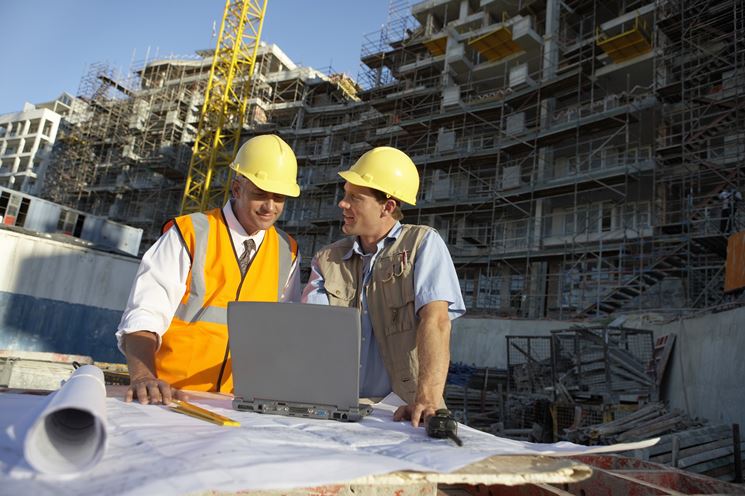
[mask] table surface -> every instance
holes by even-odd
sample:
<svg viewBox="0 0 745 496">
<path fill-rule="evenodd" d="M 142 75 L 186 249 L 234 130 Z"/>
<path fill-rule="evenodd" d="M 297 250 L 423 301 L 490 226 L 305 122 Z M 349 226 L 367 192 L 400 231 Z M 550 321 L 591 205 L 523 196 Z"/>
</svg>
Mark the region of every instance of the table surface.
<svg viewBox="0 0 745 496">
<path fill-rule="evenodd" d="M 442 494 L 441 488 L 451 484 L 484 485 L 513 485 L 536 484 L 540 485 L 578 482 L 590 478 L 593 472 L 590 466 L 567 457 L 531 455 L 501 455 L 489 457 L 448 473 L 438 472 L 400 471 L 354 478 L 346 482 L 325 486 L 278 490 L 241 491 L 240 494 L 250 494 L 260 496 L 323 494 L 370 496 L 382 493 L 394 493 L 401 496 Z M 232 395 L 197 392 L 188 392 L 189 398 L 197 402 L 201 400 L 219 400 L 223 402 Z M 110 385 L 106 386 L 108 398 L 124 399 L 128 386 Z M 12 393 L 49 394 L 43 391 L 15 390 L 0 387 L 0 395 L 4 392 Z M 203 492 L 189 493 L 200 495 L 235 494 L 230 492 L 207 490 Z"/>
<path fill-rule="evenodd" d="M 532 483 L 568 483 L 582 481 L 592 476 L 592 470 L 589 466 L 566 457 L 557 457 L 530 455 L 508 456 L 501 455 L 490 457 L 449 473 L 425 472 L 394 472 L 386 474 L 363 477 L 349 481 L 347 485 L 374 485 L 391 485 L 400 486 L 430 484 L 453 484 L 516 485 Z M 232 398 L 232 395 L 218 393 L 187 392 L 191 398 L 219 399 Z M 107 397 L 124 398 L 128 386 L 115 385 L 107 385 Z"/>
</svg>

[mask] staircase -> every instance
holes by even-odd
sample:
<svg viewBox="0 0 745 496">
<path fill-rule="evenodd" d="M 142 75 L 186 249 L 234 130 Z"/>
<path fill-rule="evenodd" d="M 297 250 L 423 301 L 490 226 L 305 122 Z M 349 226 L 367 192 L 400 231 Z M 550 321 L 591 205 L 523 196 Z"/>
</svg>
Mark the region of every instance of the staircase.
<svg viewBox="0 0 745 496">
<path fill-rule="evenodd" d="M 743 105 L 740 105 L 728 107 L 725 112 L 717 116 L 710 122 L 703 125 L 683 138 L 683 145 L 687 150 L 692 151 L 699 149 L 707 145 L 708 138 L 710 138 L 723 135 L 735 125 L 737 120 L 737 109 Z M 696 124 L 700 124 L 701 119 L 707 117 L 706 113 L 707 109 Z M 721 106 L 717 102 L 710 104 L 709 108 L 716 106 Z"/>
<path fill-rule="evenodd" d="M 619 309 L 670 275 L 679 275 L 687 269 L 689 251 L 692 256 L 713 256 L 720 261 L 723 268 L 727 252 L 727 238 L 719 233 L 713 235 L 703 236 L 692 235 L 691 240 L 685 239 L 663 249 L 660 255 L 640 272 L 610 291 L 599 300 L 577 313 L 577 317 L 591 317 L 600 313 L 609 314 Z M 717 201 L 717 194 L 732 181 L 736 178 L 737 170 L 733 169 L 724 177 L 724 181 L 716 186 L 695 205 L 690 219 L 691 223 L 701 219 L 701 213 Z M 711 298 L 716 282 L 695 279 L 697 270 L 689 270 L 694 275 L 690 294 L 706 294 L 707 301 L 698 303 L 712 304 Z M 683 233 L 683 223 L 678 223 L 661 226 L 661 231 L 667 234 Z M 721 274 L 721 284 L 715 288 L 723 288 L 723 274 Z"/>
<path fill-rule="evenodd" d="M 696 307 L 710 306 L 718 303 L 721 299 L 724 280 L 724 262 L 726 258 L 727 242 L 725 236 L 715 235 L 684 240 L 663 249 L 662 253 L 642 270 L 608 292 L 600 299 L 577 313 L 577 317 L 593 317 L 599 314 L 610 314 L 620 309 L 667 277 L 688 275 L 687 281 L 690 286 L 688 294 L 697 295 L 691 306 Z M 716 267 L 703 273 L 698 266 L 689 262 L 689 256 L 699 259 L 710 259 Z"/>
<path fill-rule="evenodd" d="M 620 285 L 614 288 L 600 299 L 577 313 L 576 317 L 591 317 L 600 314 L 609 314 L 621 308 L 629 302 L 642 294 L 665 278 L 671 273 L 681 271 L 686 265 L 685 253 L 688 242 L 679 242 L 666 250 L 639 273 L 626 280 Z"/>
</svg>

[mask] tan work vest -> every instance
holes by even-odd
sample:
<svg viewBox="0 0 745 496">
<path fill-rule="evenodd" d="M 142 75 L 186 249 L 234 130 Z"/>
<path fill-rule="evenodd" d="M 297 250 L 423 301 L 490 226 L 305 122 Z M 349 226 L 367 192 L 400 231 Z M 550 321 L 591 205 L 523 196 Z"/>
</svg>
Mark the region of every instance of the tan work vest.
<svg viewBox="0 0 745 496">
<path fill-rule="evenodd" d="M 232 369 L 228 343 L 227 322 L 227 304 L 231 301 L 248 301 L 275 302 L 279 300 L 297 254 L 297 244 L 292 237 L 273 227 L 269 228 L 245 275 L 242 276 L 228 226 L 221 209 L 214 209 L 207 212 L 190 214 L 176 218 L 175 223 L 191 257 L 191 268 L 182 300 L 156 354 L 156 373 L 159 378 L 180 389 L 233 392 Z"/>
<path fill-rule="evenodd" d="M 376 340 L 394 392 L 409 404 L 415 400 L 419 368 L 416 343 L 418 319 L 415 313 L 414 275 L 413 268 L 419 246 L 427 233 L 433 230 L 428 226 L 403 225 L 399 235 L 394 241 L 382 248 L 375 261 L 366 293 L 368 310 Z M 342 258 L 352 249 L 355 237 L 348 237 L 323 248 L 316 256 L 320 271 L 324 279 L 324 285 L 331 305 L 360 308 L 358 288 L 363 288 L 363 260 L 356 253 L 347 259 Z"/>
</svg>

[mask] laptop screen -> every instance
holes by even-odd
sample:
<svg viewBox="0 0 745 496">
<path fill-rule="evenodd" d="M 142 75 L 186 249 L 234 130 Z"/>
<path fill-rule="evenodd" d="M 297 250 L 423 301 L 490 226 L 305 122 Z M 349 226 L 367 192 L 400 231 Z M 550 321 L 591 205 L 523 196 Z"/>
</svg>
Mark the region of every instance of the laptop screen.
<svg viewBox="0 0 745 496">
<path fill-rule="evenodd" d="M 307 304 L 250 302 L 230 302 L 228 306 L 228 324 L 235 396 L 248 401 L 263 400 L 330 405 L 346 408 L 358 405 L 359 393 L 360 316 L 358 309 Z"/>
</svg>

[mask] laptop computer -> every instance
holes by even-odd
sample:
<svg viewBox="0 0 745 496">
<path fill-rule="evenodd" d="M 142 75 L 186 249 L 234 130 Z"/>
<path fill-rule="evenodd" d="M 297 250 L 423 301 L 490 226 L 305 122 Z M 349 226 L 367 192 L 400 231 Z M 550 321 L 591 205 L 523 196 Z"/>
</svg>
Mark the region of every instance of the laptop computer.
<svg viewBox="0 0 745 496">
<path fill-rule="evenodd" d="M 233 409 L 242 411 L 353 422 L 358 421 L 372 412 L 371 406 L 359 404 L 359 374 L 361 329 L 358 309 L 307 304 L 251 302 L 229 302 L 228 307 L 228 322 L 234 389 Z"/>
</svg>

